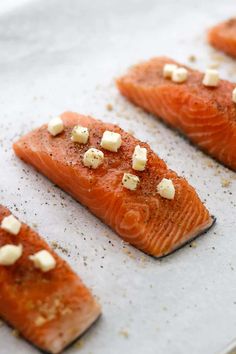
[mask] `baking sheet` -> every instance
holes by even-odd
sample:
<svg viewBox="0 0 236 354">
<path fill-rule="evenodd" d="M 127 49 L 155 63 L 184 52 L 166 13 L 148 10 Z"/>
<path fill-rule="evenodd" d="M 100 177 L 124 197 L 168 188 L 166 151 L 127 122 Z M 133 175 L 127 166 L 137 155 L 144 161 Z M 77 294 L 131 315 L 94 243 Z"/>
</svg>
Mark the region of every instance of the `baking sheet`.
<svg viewBox="0 0 236 354">
<path fill-rule="evenodd" d="M 190 55 L 196 55 L 196 62 L 189 63 L 196 68 L 203 69 L 212 62 L 219 62 L 221 76 L 236 81 L 236 61 L 227 58 L 207 46 L 204 35 L 205 29 L 220 20 L 231 16 L 235 8 L 235 1 L 203 1 L 107 0 L 92 1 L 80 0 L 43 0 L 18 2 L 7 11 L 0 11 L 0 191 L 1 203 L 5 204 L 23 220 L 33 226 L 51 243 L 63 246 L 56 251 L 68 261 L 97 296 L 103 308 L 103 318 L 75 345 L 67 350 L 67 354 L 118 354 L 122 353 L 137 354 L 212 354 L 216 353 L 236 336 L 236 236 L 235 231 L 236 175 L 199 151 L 177 134 L 164 126 L 154 118 L 128 103 L 118 93 L 114 84 L 114 78 L 125 71 L 129 65 L 156 55 L 167 55 L 188 64 Z M 13 155 L 11 144 L 17 137 L 66 110 L 70 110 L 92 115 L 105 121 L 117 123 L 123 128 L 135 133 L 141 140 L 149 142 L 152 148 L 178 173 L 185 176 L 197 190 L 209 209 L 217 218 L 217 224 L 213 229 L 190 245 L 160 261 L 154 259 L 123 243 L 119 237 L 92 215 L 83 207 Z M 11 329 L 3 324 L 0 329 L 0 354 L 31 354 L 39 352 L 35 348 L 14 336 Z M 108 104 L 114 108 L 109 110 Z"/>
</svg>

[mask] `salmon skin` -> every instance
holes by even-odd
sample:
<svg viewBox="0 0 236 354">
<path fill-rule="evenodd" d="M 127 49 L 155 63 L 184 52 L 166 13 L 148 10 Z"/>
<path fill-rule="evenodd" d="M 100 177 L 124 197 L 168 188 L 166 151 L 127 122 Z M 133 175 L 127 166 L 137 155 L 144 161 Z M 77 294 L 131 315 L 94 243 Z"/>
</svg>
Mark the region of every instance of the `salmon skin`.
<svg viewBox="0 0 236 354">
<path fill-rule="evenodd" d="M 236 57 L 236 18 L 233 18 L 226 21 L 222 22 L 211 28 L 208 32 L 208 40 L 211 45 L 217 49 L 218 49 L 233 57 Z"/>
<path fill-rule="evenodd" d="M 52 353 L 59 353 L 68 345 L 89 328 L 96 320 L 100 314 L 100 307 L 90 292 L 84 285 L 78 276 L 72 270 L 67 263 L 60 258 L 37 233 L 25 224 L 22 224 L 20 231 L 18 235 L 12 235 L 0 228 L 0 247 L 9 244 L 17 245 L 21 244 L 23 247 L 23 254 L 13 265 L 9 266 L 0 265 L 0 315 L 4 320 L 17 329 L 22 336 L 44 351 Z M 52 255 L 56 261 L 56 267 L 48 272 L 43 272 L 35 267 L 29 256 L 41 250 L 46 250 Z M 0 205 L 0 224 L 4 218 L 11 213 L 8 209 Z"/>
<path fill-rule="evenodd" d="M 164 122 L 183 133 L 187 138 L 221 163 L 235 171 L 236 169 L 236 105 L 232 100 L 232 92 L 234 88 L 233 84 L 222 79 L 217 87 L 207 87 L 202 84 L 203 74 L 197 71 L 186 67 L 188 71 L 188 77 L 186 81 L 182 83 L 176 83 L 169 79 L 163 77 L 163 68 L 165 64 L 174 64 L 181 66 L 180 64 L 166 57 L 157 57 L 143 63 L 141 63 L 131 68 L 126 75 L 117 80 L 117 85 L 121 93 L 132 102 L 147 111 L 161 118 Z"/>
<path fill-rule="evenodd" d="M 156 257 L 161 257 L 168 254 L 205 231 L 213 224 L 213 219 L 193 188 L 189 185 L 185 179 L 180 177 L 174 172 L 168 169 L 164 161 L 155 154 L 146 143 L 141 142 L 115 125 L 103 123 L 90 117 L 68 112 L 61 115 L 65 128 L 64 132 L 55 137 L 49 135 L 46 124 L 21 138 L 14 144 L 15 153 L 26 162 L 32 165 L 38 170 L 84 205 L 88 207 L 92 213 L 102 220 L 120 235 L 122 239 L 146 253 Z M 89 169 L 83 165 L 83 155 L 91 146 L 104 151 L 104 163 L 96 169 Z M 118 133 L 122 136 L 122 144 L 117 153 L 102 149 L 100 145 L 102 134 L 107 130 Z M 140 172 L 132 170 L 131 159 L 134 149 L 137 144 L 147 149 L 148 160 L 145 171 Z M 76 144 L 71 141 L 71 131 L 76 124 L 89 128 L 90 134 L 89 140 L 86 145 Z M 156 190 L 156 186 L 164 178 L 171 179 L 175 187 L 175 196 L 173 200 L 168 200 L 160 196 Z M 136 174 L 141 179 L 138 188 L 132 191 L 123 187 L 121 181 L 124 173 Z"/>
</svg>

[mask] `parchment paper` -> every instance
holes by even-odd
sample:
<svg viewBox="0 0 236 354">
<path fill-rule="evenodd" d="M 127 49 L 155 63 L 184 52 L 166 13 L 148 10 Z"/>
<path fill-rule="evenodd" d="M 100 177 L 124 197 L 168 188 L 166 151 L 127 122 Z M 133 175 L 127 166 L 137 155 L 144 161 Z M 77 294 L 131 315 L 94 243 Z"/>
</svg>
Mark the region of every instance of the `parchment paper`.
<svg viewBox="0 0 236 354">
<path fill-rule="evenodd" d="M 192 66 L 204 70 L 211 62 L 218 63 L 221 76 L 236 81 L 236 61 L 228 58 L 210 48 L 206 43 L 205 34 L 207 27 L 234 14 L 235 1 L 203 1 L 107 0 L 92 1 L 60 0 L 22 1 L 11 2 L 11 8 L 0 12 L 0 200 L 20 218 L 34 227 L 52 244 L 60 243 L 58 253 L 68 261 L 98 298 L 103 308 L 103 317 L 76 345 L 67 350 L 67 354 L 98 354 L 215 354 L 236 336 L 236 233 L 235 229 L 236 189 L 235 174 L 198 150 L 176 133 L 167 128 L 155 118 L 128 103 L 119 94 L 114 84 L 114 78 L 123 73 L 129 65 L 156 55 L 167 55 Z M 118 123 L 123 128 L 131 131 L 143 141 L 148 141 L 153 149 L 167 162 L 170 167 L 188 179 L 217 220 L 216 226 L 190 246 L 184 248 L 161 261 L 156 260 L 123 243 L 119 237 L 92 215 L 86 209 L 14 156 L 11 145 L 17 137 L 66 110 L 70 110 L 92 115 L 105 121 Z M 3 324 L 0 329 L 0 354 L 31 354 L 39 352 L 34 347 L 13 335 L 12 330 Z"/>
</svg>

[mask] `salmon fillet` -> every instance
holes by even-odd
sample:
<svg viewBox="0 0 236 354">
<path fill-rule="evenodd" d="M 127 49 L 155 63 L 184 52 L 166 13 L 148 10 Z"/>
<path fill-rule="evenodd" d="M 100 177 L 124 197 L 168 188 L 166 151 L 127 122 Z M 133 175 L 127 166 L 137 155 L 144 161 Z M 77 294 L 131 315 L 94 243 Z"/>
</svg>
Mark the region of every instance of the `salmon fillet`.
<svg viewBox="0 0 236 354">
<path fill-rule="evenodd" d="M 23 247 L 23 254 L 13 265 L 9 266 L 0 265 L 0 316 L 7 322 L 18 330 L 21 335 L 38 347 L 45 351 L 52 353 L 59 353 L 69 344 L 84 332 L 97 319 L 100 314 L 100 307 L 95 300 L 90 292 L 84 285 L 78 276 L 72 270 L 67 263 L 60 258 L 37 233 L 25 224 L 22 224 L 20 231 L 17 235 L 13 235 L 0 228 L 0 247 L 8 244 L 13 245 L 17 245 L 21 244 Z M 45 250 L 49 251 L 56 261 L 56 267 L 48 272 L 44 272 L 36 268 L 33 263 L 29 258 L 29 256 L 41 250 Z M 10 211 L 4 207 L 0 205 L 0 224 L 5 216 L 10 215 Z"/>
<path fill-rule="evenodd" d="M 164 122 L 183 133 L 188 139 L 198 146 L 204 151 L 219 161 L 233 170 L 236 170 L 236 105 L 232 100 L 232 92 L 234 88 L 233 84 L 222 79 L 217 87 L 207 87 L 202 84 L 203 74 L 197 71 L 186 67 L 188 71 L 188 80 L 180 84 L 163 77 L 163 68 L 165 64 L 169 63 L 181 66 L 182 65 L 166 57 L 157 57 L 143 63 L 141 63 L 131 68 L 126 75 L 117 80 L 117 85 L 121 93 L 132 102 L 147 111 L 161 118 Z"/>
<path fill-rule="evenodd" d="M 208 32 L 208 40 L 211 45 L 217 49 L 218 49 L 233 57 L 236 57 L 236 18 L 233 18 L 226 21 L 222 22 L 211 28 Z"/>
<path fill-rule="evenodd" d="M 32 165 L 38 170 L 84 205 L 88 207 L 92 213 L 102 220 L 121 236 L 124 241 L 128 242 L 146 253 L 156 257 L 160 257 L 168 254 L 205 231 L 212 225 L 214 221 L 194 190 L 185 179 L 180 177 L 174 172 L 168 169 L 167 165 L 150 148 L 147 144 L 141 142 L 115 125 L 107 124 L 89 117 L 74 113 L 65 113 L 61 115 L 65 128 L 64 132 L 55 137 L 49 135 L 46 124 L 21 138 L 14 144 L 15 153 L 26 162 Z M 107 130 L 118 133 L 122 136 L 122 144 L 117 153 L 102 149 L 100 145 L 102 134 Z M 83 165 L 83 155 L 91 146 L 104 152 L 104 163 L 96 169 L 89 169 Z M 134 149 L 137 144 L 147 149 L 148 161 L 145 170 L 141 172 L 132 170 L 131 158 Z M 173 200 L 164 199 L 156 192 L 156 186 L 163 178 L 171 179 L 175 187 L 175 196 Z M 89 128 L 90 136 L 87 144 L 76 144 L 71 141 L 71 131 L 76 124 Z M 138 187 L 134 192 L 123 187 L 121 181 L 124 173 L 134 173 L 141 179 Z"/>
</svg>

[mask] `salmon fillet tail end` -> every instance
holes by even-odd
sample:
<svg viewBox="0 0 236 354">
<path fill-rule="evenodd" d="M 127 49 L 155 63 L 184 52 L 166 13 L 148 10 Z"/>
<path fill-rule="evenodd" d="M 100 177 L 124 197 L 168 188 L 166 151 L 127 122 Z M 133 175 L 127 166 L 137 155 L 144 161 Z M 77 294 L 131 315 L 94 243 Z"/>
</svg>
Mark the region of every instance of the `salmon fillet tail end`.
<svg viewBox="0 0 236 354">
<path fill-rule="evenodd" d="M 78 276 L 63 259 L 60 258 L 38 234 L 27 225 L 22 223 L 19 233 L 14 236 L 0 227 L 0 247 L 8 245 L 22 245 L 22 254 L 13 265 L 0 265 L 0 317 L 4 320 L 11 326 L 18 330 L 20 335 L 37 347 L 47 352 L 54 354 L 60 353 L 63 349 L 72 343 L 76 338 L 81 336 L 98 318 L 101 313 L 101 308 L 91 293 Z M 49 271 L 45 272 L 35 266 L 29 257 L 43 250 L 49 252 L 53 257 L 55 261 L 55 267 Z M 8 209 L 0 205 L 0 225 L 3 219 L 11 214 Z"/>
<path fill-rule="evenodd" d="M 129 243 L 145 253 L 155 257 L 161 257 L 170 253 L 203 232 L 213 224 L 213 220 L 193 187 L 189 184 L 185 178 L 179 176 L 167 166 L 165 162 L 155 153 L 151 149 L 148 144 L 140 141 L 116 125 L 105 123 L 91 117 L 71 112 L 67 112 L 60 115 L 64 125 L 64 131 L 54 137 L 50 135 L 46 124 L 20 138 L 14 145 L 14 149 L 17 156 L 32 166 L 90 210 L 95 215 L 116 232 L 124 241 Z M 101 139 L 105 130 L 120 134 L 122 143 L 117 152 L 109 151 L 101 147 Z M 101 165 L 94 169 L 86 167 L 83 162 L 83 157 L 91 147 L 98 149 L 103 153 L 104 159 Z M 136 146 L 146 148 L 147 160 L 145 168 L 141 171 L 132 169 L 132 157 Z M 86 127 L 89 132 L 89 139 L 85 144 L 75 143 L 71 140 L 72 131 L 76 125 Z M 175 191 L 174 198 L 170 200 L 160 195 L 156 188 L 162 180 L 167 180 L 173 184 Z M 139 182 L 136 190 L 129 190 L 122 183 L 123 178 L 126 173 L 135 175 Z"/>
<path fill-rule="evenodd" d="M 201 236 L 208 232 L 215 224 L 216 222 L 216 217 L 212 215 L 208 221 L 197 230 L 196 231 L 196 232 L 192 234 L 188 237 L 187 235 L 186 240 L 187 241 L 184 241 L 175 248 L 167 255 L 157 256 L 153 258 L 160 259 L 169 255 L 177 251 L 188 244 L 189 244 L 196 239 Z"/>
</svg>

